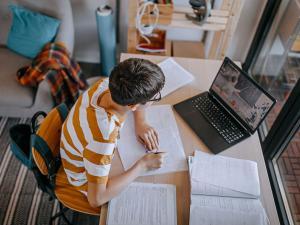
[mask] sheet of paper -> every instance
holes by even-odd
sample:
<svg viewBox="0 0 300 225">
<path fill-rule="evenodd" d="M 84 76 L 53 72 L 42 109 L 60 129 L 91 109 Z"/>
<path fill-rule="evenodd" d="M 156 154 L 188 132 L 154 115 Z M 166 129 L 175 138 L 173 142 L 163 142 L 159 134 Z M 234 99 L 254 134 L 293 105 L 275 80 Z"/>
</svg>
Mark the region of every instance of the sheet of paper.
<svg viewBox="0 0 300 225">
<path fill-rule="evenodd" d="M 195 205 L 191 205 L 190 212 L 190 225 L 231 225 L 265 225 L 267 224 L 263 213 L 249 213 L 232 211 L 215 208 L 202 207 Z"/>
<path fill-rule="evenodd" d="M 194 79 L 193 75 L 186 70 L 175 61 L 171 58 L 169 58 L 158 64 L 164 73 L 165 77 L 165 85 L 161 92 L 162 98 L 179 88 L 189 83 Z"/>
<path fill-rule="evenodd" d="M 226 197 L 215 196 L 199 195 L 192 195 L 191 199 L 191 203 L 192 205 L 196 205 L 199 207 L 204 207 L 229 211 L 241 212 L 246 213 L 259 213 L 263 211 L 264 210 L 262 205 L 259 199 L 238 198 Z"/>
<path fill-rule="evenodd" d="M 193 161 L 192 172 L 192 179 L 197 181 L 216 186 L 251 195 L 255 198 L 259 197 L 260 193 L 260 189 L 258 173 L 257 166 L 256 162 L 251 161 L 247 160 L 243 160 L 227 157 L 208 154 L 200 151 L 195 151 L 195 156 Z"/>
<path fill-rule="evenodd" d="M 246 193 L 241 192 L 232 190 L 230 189 L 219 186 L 214 185 L 202 182 L 192 178 L 191 174 L 192 174 L 193 161 L 194 157 L 190 156 L 189 155 L 188 162 L 189 170 L 190 174 L 191 194 L 194 195 L 204 195 L 217 196 L 221 196 L 226 197 L 226 196 L 230 197 L 243 198 L 253 198 L 253 196 Z"/>
<path fill-rule="evenodd" d="M 143 175 L 149 175 L 165 173 L 178 171 L 182 171 L 187 170 L 187 164 L 185 155 L 179 132 L 176 123 L 172 110 L 170 105 L 161 105 L 157 106 L 151 106 L 146 109 L 146 114 L 147 122 L 156 129 L 159 135 L 160 151 L 167 152 L 163 166 L 159 169 L 147 172 Z M 146 154 L 146 150 L 144 146 L 138 142 L 135 134 L 133 114 L 130 114 L 126 120 L 124 125 L 120 133 L 120 139 L 118 142 L 118 150 L 120 155 L 121 161 L 125 170 L 128 170 L 138 160 Z"/>
<path fill-rule="evenodd" d="M 177 225 L 176 197 L 176 189 L 174 185 L 160 184 L 137 183 L 133 183 L 117 197 L 110 201 L 108 211 L 107 225 Z"/>
<path fill-rule="evenodd" d="M 268 224 L 270 223 L 264 208 L 263 207 L 259 199 L 236 198 L 226 197 L 211 196 L 197 195 L 192 195 L 191 200 L 191 205 L 209 208 L 213 210 L 216 209 L 227 211 L 231 211 L 241 213 L 245 213 L 260 214 L 264 221 L 264 224 Z"/>
<path fill-rule="evenodd" d="M 191 193 L 195 195 L 204 195 L 229 197 L 244 198 L 253 198 L 253 196 L 246 193 L 236 191 L 226 188 L 220 187 L 222 186 L 217 186 L 193 180 L 191 182 Z"/>
</svg>

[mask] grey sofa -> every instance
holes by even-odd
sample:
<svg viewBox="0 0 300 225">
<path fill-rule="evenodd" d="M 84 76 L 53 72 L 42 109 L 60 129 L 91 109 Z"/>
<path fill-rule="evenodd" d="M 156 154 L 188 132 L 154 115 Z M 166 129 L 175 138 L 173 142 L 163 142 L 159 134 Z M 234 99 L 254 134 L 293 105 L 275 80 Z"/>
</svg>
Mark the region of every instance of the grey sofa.
<svg viewBox="0 0 300 225">
<path fill-rule="evenodd" d="M 30 117 L 37 111 L 42 110 L 48 112 L 53 107 L 53 103 L 48 83 L 44 79 L 36 89 L 20 85 L 16 80 L 16 72 L 20 67 L 31 64 L 31 60 L 24 57 L 13 52 L 6 47 L 6 42 L 12 20 L 12 15 L 8 7 L 9 4 L 16 4 L 21 5 L 29 9 L 57 18 L 61 20 L 61 22 L 58 33 L 56 37 L 56 41 L 61 41 L 65 43 L 69 51 L 73 54 L 74 38 L 74 29 L 71 5 L 70 4 L 69 0 L 1 0 L 0 3 L 0 116 L 17 117 Z"/>
</svg>

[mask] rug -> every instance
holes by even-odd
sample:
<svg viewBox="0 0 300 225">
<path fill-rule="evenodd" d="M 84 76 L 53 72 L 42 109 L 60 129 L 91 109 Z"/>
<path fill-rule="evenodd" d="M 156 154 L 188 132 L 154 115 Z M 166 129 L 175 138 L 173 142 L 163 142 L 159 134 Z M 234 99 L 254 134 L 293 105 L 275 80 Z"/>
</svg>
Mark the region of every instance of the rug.
<svg viewBox="0 0 300 225">
<path fill-rule="evenodd" d="M 9 129 L 14 125 L 20 123 L 29 123 L 30 119 L 18 118 L 12 118 L 0 117 L 0 225 L 48 225 L 50 217 L 58 211 L 58 201 L 49 201 L 49 196 L 38 189 L 34 176 L 30 170 L 29 170 L 23 165 L 14 156 L 10 150 L 9 143 Z M 72 223 L 74 225 L 99 225 L 99 217 L 87 215 L 69 210 L 66 214 L 68 218 Z M 65 225 L 64 221 L 62 219 L 58 219 L 53 222 L 53 225 Z"/>
</svg>

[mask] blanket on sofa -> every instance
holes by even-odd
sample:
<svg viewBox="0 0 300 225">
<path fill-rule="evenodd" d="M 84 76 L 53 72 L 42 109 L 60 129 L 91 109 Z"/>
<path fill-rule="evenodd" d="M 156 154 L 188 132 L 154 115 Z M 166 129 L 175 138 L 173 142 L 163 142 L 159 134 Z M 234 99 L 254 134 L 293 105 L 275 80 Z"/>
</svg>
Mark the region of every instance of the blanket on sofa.
<svg viewBox="0 0 300 225">
<path fill-rule="evenodd" d="M 71 59 L 70 55 L 63 43 L 57 42 L 55 43 L 50 43 L 46 44 L 42 50 L 32 62 L 31 66 L 21 68 L 18 72 L 17 79 L 20 84 L 35 87 L 43 80 L 46 79 L 49 83 L 51 91 L 55 105 L 65 102 L 70 109 L 79 96 L 79 90 L 85 90 L 88 86 L 84 78 L 80 67 L 77 62 Z"/>
</svg>

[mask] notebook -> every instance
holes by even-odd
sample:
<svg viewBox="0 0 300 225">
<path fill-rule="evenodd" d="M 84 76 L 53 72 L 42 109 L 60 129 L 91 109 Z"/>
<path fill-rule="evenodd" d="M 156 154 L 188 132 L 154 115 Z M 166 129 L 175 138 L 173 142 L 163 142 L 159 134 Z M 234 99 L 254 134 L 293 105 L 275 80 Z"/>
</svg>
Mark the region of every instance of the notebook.
<svg viewBox="0 0 300 225">
<path fill-rule="evenodd" d="M 157 105 L 148 107 L 145 110 L 146 115 L 146 119 L 149 124 L 155 128 L 159 135 L 159 144 L 160 150 L 168 153 L 165 157 L 165 161 L 162 168 L 150 171 L 145 173 L 144 175 L 150 175 L 174 172 L 187 170 L 187 165 L 186 158 L 183 146 L 181 140 L 179 132 L 174 115 L 172 109 L 170 105 Z M 134 165 L 134 163 L 146 154 L 146 150 L 144 146 L 137 140 L 134 127 L 134 122 L 133 113 L 130 113 L 127 118 L 120 132 L 120 138 L 118 142 L 118 150 L 122 164 L 125 170 L 127 170 Z"/>
<path fill-rule="evenodd" d="M 118 196 L 113 199 L 109 202 L 108 209 L 107 225 L 177 225 L 176 192 L 176 188 L 174 185 L 164 184 L 160 184 L 142 183 L 134 182 L 125 190 Z"/>
<path fill-rule="evenodd" d="M 269 221 L 262 205 L 259 199 L 260 195 L 260 189 L 258 172 L 256 162 L 209 154 L 199 151 L 195 151 L 195 155 L 188 158 L 191 188 L 190 224 L 191 225 L 198 225 L 200 220 L 202 225 L 238 225 L 242 224 L 247 225 L 268 225 Z"/>
</svg>

